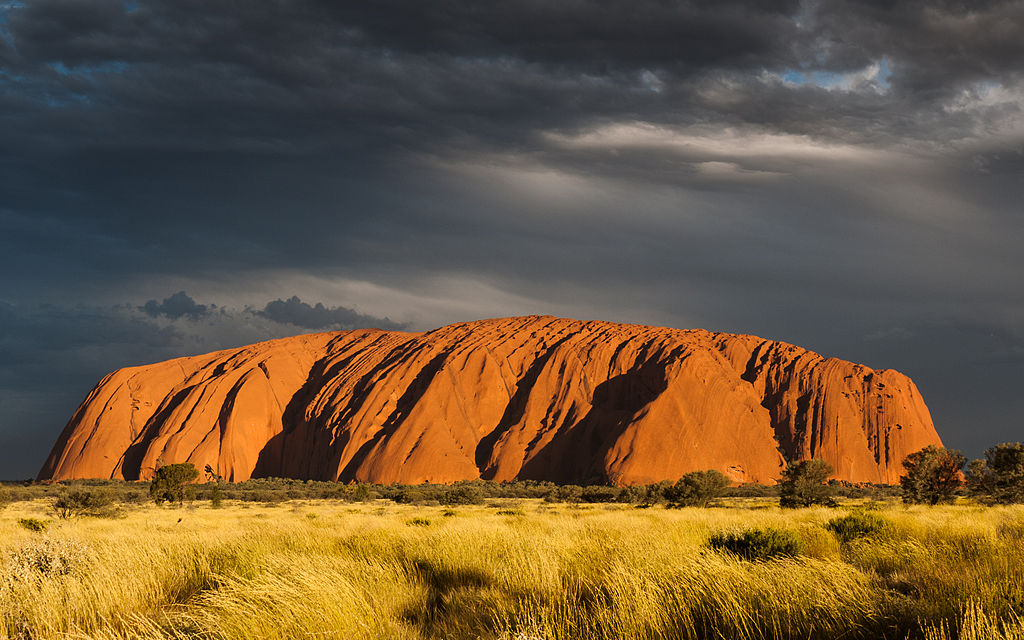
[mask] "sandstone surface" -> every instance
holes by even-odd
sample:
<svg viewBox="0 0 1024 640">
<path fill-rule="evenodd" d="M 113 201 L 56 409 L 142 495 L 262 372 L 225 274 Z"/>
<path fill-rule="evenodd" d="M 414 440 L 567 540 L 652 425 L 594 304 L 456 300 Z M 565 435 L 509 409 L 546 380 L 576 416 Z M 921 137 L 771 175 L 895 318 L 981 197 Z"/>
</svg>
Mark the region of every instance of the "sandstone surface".
<svg viewBox="0 0 1024 640">
<path fill-rule="evenodd" d="M 422 333 L 364 330 L 301 335 L 208 354 L 118 370 L 102 379 L 72 417 L 41 470 L 40 479 L 103 478 L 148 479 L 159 464 L 188 461 L 235 481 L 262 476 L 386 483 L 451 482 L 470 479 L 538 479 L 579 483 L 609 480 L 622 485 L 675 479 L 692 470 L 719 469 L 737 482 L 774 483 L 788 459 L 824 458 L 835 467 L 834 477 L 855 482 L 895 483 L 905 455 L 940 441 L 922 397 L 909 377 L 819 355 L 792 345 L 751 336 L 532 316 L 461 323 Z"/>
</svg>

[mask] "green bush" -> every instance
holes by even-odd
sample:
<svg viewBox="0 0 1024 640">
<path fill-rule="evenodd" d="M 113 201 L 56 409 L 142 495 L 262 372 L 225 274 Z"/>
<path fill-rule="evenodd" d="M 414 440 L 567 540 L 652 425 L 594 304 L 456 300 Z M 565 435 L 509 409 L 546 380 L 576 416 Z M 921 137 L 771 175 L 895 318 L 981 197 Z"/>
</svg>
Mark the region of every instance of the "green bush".
<svg viewBox="0 0 1024 640">
<path fill-rule="evenodd" d="M 955 492 L 962 484 L 961 470 L 966 460 L 960 451 L 947 449 L 933 445 L 930 445 L 907 456 L 902 463 L 906 473 L 900 478 L 904 502 L 935 505 L 941 502 L 952 502 L 955 497 Z"/>
<path fill-rule="evenodd" d="M 621 503 L 634 504 L 644 504 L 649 502 L 649 487 L 646 485 L 630 485 L 620 488 L 616 501 Z"/>
<path fill-rule="evenodd" d="M 610 503 L 618 500 L 621 490 L 615 487 L 602 485 L 592 485 L 583 488 L 580 495 L 580 500 L 585 503 Z"/>
<path fill-rule="evenodd" d="M 483 491 L 478 487 L 471 485 L 457 485 L 448 488 L 441 492 L 438 498 L 439 502 L 443 505 L 478 504 L 482 504 L 484 501 Z"/>
<path fill-rule="evenodd" d="M 76 516 L 107 516 L 112 514 L 113 497 L 106 491 L 101 489 L 72 489 L 60 493 L 52 507 L 59 518 L 66 519 Z"/>
<path fill-rule="evenodd" d="M 888 519 L 878 514 L 862 511 L 856 511 L 845 516 L 834 518 L 826 524 L 825 528 L 835 534 L 841 542 L 848 543 L 856 539 L 878 537 L 891 531 L 892 525 Z"/>
<path fill-rule="evenodd" d="M 36 532 L 45 532 L 49 525 L 48 521 L 33 518 L 20 518 L 18 521 L 19 525 L 28 530 Z"/>
<path fill-rule="evenodd" d="M 212 483 L 209 494 L 210 506 L 216 509 L 221 508 L 223 504 L 223 493 L 217 481 Z"/>
<path fill-rule="evenodd" d="M 356 485 L 351 494 L 351 500 L 359 502 L 366 502 L 370 501 L 376 497 L 371 491 L 369 485 L 361 483 Z"/>
<path fill-rule="evenodd" d="M 265 504 L 276 504 L 284 501 L 288 498 L 285 493 L 266 489 L 257 489 L 259 490 L 248 491 L 241 494 L 239 499 L 249 502 L 257 502 Z"/>
<path fill-rule="evenodd" d="M 551 502 L 578 503 L 582 501 L 583 487 L 576 485 L 558 485 L 550 488 L 544 496 L 545 501 Z"/>
<path fill-rule="evenodd" d="M 796 556 L 802 553 L 804 549 L 804 543 L 793 531 L 768 527 L 744 530 L 740 532 L 732 531 L 720 532 L 712 535 L 707 546 L 717 550 L 729 552 L 747 560 L 767 560 L 775 558 Z"/>
<path fill-rule="evenodd" d="M 815 505 L 835 506 L 837 502 L 833 498 L 833 488 L 825 483 L 828 477 L 833 471 L 833 466 L 821 459 L 811 459 L 789 464 L 783 473 L 783 479 L 780 485 L 780 506 L 784 508 L 797 508 Z"/>
<path fill-rule="evenodd" d="M 694 471 L 686 474 L 673 485 L 664 489 L 664 495 L 670 508 L 687 507 L 707 507 L 712 501 L 721 496 L 724 491 L 731 483 L 728 477 L 716 470 L 707 470 L 705 471 Z"/>
<path fill-rule="evenodd" d="M 176 502 L 180 504 L 187 499 L 191 500 L 196 492 L 193 483 L 199 477 L 199 473 L 193 464 L 187 462 L 164 465 L 157 470 L 149 489 L 151 498 L 158 504 L 165 502 Z"/>
<path fill-rule="evenodd" d="M 985 460 L 974 460 L 969 467 L 968 478 L 968 488 L 972 496 L 987 504 L 1003 504 L 1024 503 L 1024 443 L 1003 443 L 985 450 Z"/>
<path fill-rule="evenodd" d="M 428 496 L 422 491 L 415 489 L 404 488 L 399 490 L 391 497 L 395 502 L 401 504 L 408 504 L 421 503 L 427 500 Z"/>
</svg>

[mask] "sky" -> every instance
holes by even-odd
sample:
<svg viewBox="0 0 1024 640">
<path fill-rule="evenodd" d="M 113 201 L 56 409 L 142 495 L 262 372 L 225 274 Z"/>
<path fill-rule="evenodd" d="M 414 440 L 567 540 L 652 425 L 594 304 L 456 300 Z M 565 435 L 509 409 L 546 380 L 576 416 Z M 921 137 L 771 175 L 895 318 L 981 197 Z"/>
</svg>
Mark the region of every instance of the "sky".
<svg viewBox="0 0 1024 640">
<path fill-rule="evenodd" d="M 32 478 L 72 413 L 97 381 L 110 370 L 300 333 L 361 327 L 425 330 L 457 321 L 535 314 L 756 334 L 870 366 L 901 370 L 917 382 L 945 444 L 976 458 L 996 443 L 1024 438 L 1024 2 L 564 0 L 319 2 L 282 0 L 242 4 L 220 0 L 0 0 L 0 478 Z"/>
</svg>

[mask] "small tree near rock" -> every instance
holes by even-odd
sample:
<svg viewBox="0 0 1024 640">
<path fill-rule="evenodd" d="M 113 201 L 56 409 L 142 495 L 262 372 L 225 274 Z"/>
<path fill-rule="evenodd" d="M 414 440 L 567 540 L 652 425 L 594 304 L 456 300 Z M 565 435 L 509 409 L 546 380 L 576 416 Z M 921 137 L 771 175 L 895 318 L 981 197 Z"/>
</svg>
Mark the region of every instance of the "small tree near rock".
<svg viewBox="0 0 1024 640">
<path fill-rule="evenodd" d="M 164 502 L 177 502 L 181 504 L 187 499 L 193 499 L 195 492 L 194 487 L 191 483 L 199 477 L 199 473 L 193 464 L 185 462 L 165 465 L 158 468 L 150 486 L 150 495 L 157 504 Z"/>
<path fill-rule="evenodd" d="M 993 504 L 1003 504 L 1024 503 L 1024 443 L 1002 443 L 985 451 L 985 459 L 972 461 L 968 473 L 968 489 L 972 495 L 984 503 Z"/>
<path fill-rule="evenodd" d="M 956 490 L 962 485 L 961 470 L 967 460 L 960 451 L 947 449 L 934 445 L 930 445 L 907 456 L 902 463 L 905 470 L 904 474 L 900 479 L 904 502 L 935 505 L 941 502 L 950 502 L 954 499 Z"/>
<path fill-rule="evenodd" d="M 731 483 L 728 477 L 719 471 L 713 470 L 695 471 L 687 473 L 673 485 L 665 488 L 664 494 L 670 508 L 674 508 L 691 506 L 696 507 L 707 507 L 712 501 L 721 496 L 724 491 Z"/>
<path fill-rule="evenodd" d="M 210 507 L 216 509 L 221 508 L 223 503 L 223 493 L 220 486 L 222 479 L 215 471 L 211 465 L 208 463 L 205 467 L 204 472 L 206 478 L 207 484 L 210 488 L 209 493 Z"/>
<path fill-rule="evenodd" d="M 793 508 L 808 507 L 813 505 L 836 506 L 836 502 L 833 497 L 833 488 L 826 484 L 829 476 L 833 473 L 833 467 L 827 462 L 821 459 L 810 459 L 789 464 L 783 473 L 783 478 L 780 484 L 780 506 L 784 508 Z"/>
<path fill-rule="evenodd" d="M 58 518 L 66 519 L 78 516 L 102 516 L 111 515 L 113 510 L 113 498 L 109 493 L 100 489 L 72 489 L 70 490 L 62 491 L 54 502 L 53 509 Z"/>
</svg>

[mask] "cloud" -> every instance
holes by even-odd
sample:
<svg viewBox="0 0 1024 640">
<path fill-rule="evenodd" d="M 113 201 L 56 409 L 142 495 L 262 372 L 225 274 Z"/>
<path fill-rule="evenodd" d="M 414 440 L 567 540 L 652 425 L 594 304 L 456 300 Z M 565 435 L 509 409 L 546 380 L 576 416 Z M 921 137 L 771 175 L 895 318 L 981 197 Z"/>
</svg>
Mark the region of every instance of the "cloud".
<svg viewBox="0 0 1024 640">
<path fill-rule="evenodd" d="M 301 301 L 296 295 L 286 300 L 279 299 L 267 303 L 263 310 L 255 311 L 256 314 L 283 324 L 289 324 L 310 329 L 323 329 L 328 328 L 347 329 L 357 327 L 371 327 L 392 330 L 402 330 L 408 325 L 393 322 L 388 318 L 377 318 L 359 313 L 352 309 L 340 306 L 334 307 L 326 307 L 319 302 L 312 306 Z"/>
<path fill-rule="evenodd" d="M 942 396 L 950 434 L 974 434 L 965 410 L 954 410 L 960 368 L 972 367 L 963 349 L 938 362 L 956 331 L 919 329 L 932 321 L 1022 332 L 1020 178 L 1024 160 L 1024 5 L 1020 2 L 801 2 L 792 0 L 667 3 L 655 1 L 458 3 L 301 1 L 247 5 L 227 2 L 29 0 L 0 5 L 0 271 L 0 321 L 6 329 L 0 371 L 26 417 L 52 390 L 46 372 L 68 372 L 67 393 L 79 397 L 106 369 L 323 328 L 365 326 L 430 328 L 449 321 L 532 312 L 740 331 L 781 338 L 827 353 L 908 370 L 928 362 L 923 393 Z M 1020 396 L 994 383 L 986 401 L 993 421 L 1006 425 L 1024 409 Z M 888 327 L 904 327 L 914 339 L 860 339 Z"/>
<path fill-rule="evenodd" d="M 210 314 L 210 308 L 206 305 L 198 304 L 182 290 L 166 298 L 161 303 L 151 299 L 138 309 L 153 317 L 163 316 L 174 319 L 181 318 L 187 318 L 193 320 L 198 320 Z"/>
</svg>

